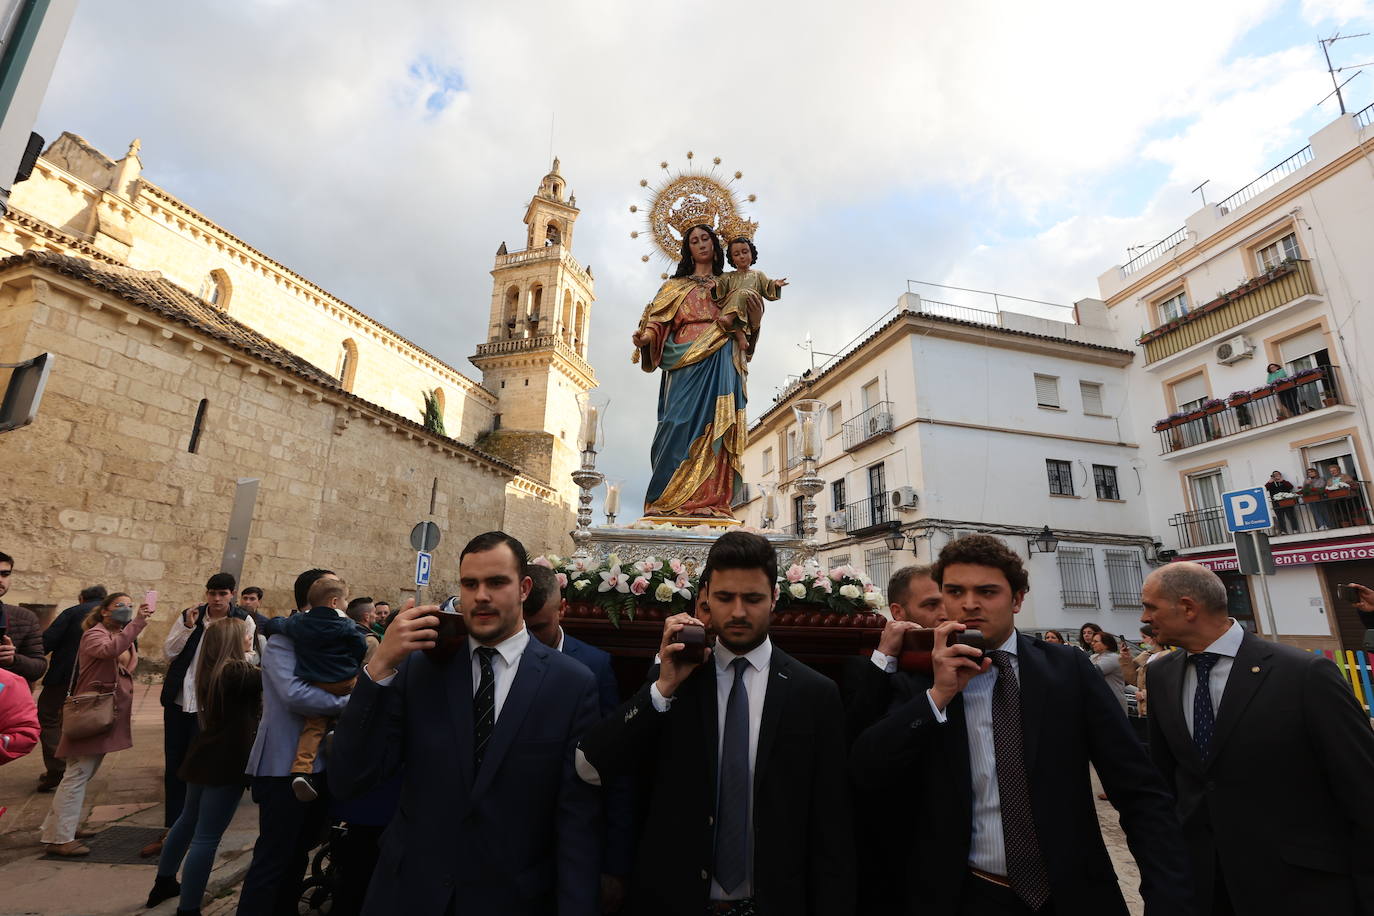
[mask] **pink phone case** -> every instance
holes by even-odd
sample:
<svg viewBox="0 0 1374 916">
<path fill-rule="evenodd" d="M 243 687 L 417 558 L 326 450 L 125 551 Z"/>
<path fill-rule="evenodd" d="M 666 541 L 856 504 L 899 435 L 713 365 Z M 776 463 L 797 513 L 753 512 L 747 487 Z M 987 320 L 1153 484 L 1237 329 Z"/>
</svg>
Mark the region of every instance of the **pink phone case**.
<svg viewBox="0 0 1374 916">
<path fill-rule="evenodd" d="M 155 611 L 158 597 L 158 590 L 148 590 L 145 595 L 145 601 L 151 611 Z"/>
</svg>

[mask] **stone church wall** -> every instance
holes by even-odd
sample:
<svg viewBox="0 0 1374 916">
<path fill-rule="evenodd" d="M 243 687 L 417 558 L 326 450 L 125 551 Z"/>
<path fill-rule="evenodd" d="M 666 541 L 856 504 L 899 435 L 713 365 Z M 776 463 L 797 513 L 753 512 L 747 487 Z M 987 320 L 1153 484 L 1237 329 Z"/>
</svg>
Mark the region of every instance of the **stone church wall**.
<svg viewBox="0 0 1374 916">
<path fill-rule="evenodd" d="M 497 400 L 478 384 L 249 246 L 152 183 L 137 180 L 130 200 L 89 182 L 116 180 L 116 164 L 72 135 L 62 136 L 39 162 L 32 178 L 15 186 L 11 205 L 87 242 L 133 268 L 156 271 L 191 292 L 207 291 L 212 272 L 221 281 L 224 311 L 330 374 L 340 373 L 346 340 L 356 347 L 352 392 L 418 422 L 422 417 L 422 391 L 442 390 L 448 435 L 469 443 L 491 426 Z M 13 254 L 41 244 L 6 225 L 0 233 L 0 253 Z M 469 316 L 480 321 L 480 305 Z"/>
<path fill-rule="evenodd" d="M 241 584 L 264 587 L 270 609 L 287 610 L 294 576 L 311 565 L 333 568 L 349 582 L 352 593 L 403 600 L 412 584 L 414 556 L 406 540 L 413 524 L 431 516 L 445 533 L 435 558 L 434 594 L 456 589 L 457 554 L 468 537 L 503 525 L 517 533 L 555 527 L 547 502 L 520 493 L 506 509 L 508 471 L 343 397 L 77 281 L 26 267 L 0 285 L 0 361 L 17 361 L 47 350 L 56 357 L 39 418 L 29 427 L 0 435 L 0 463 L 7 471 L 7 498 L 0 502 L 1 549 L 15 556 L 17 568 L 9 601 L 68 604 L 80 587 L 97 582 L 136 593 L 156 586 L 164 602 L 147 637 L 154 646 L 170 624 L 171 610 L 200 600 L 205 578 L 219 567 L 236 480 L 254 476 L 261 480 Z M 197 453 L 186 451 L 200 399 L 208 401 Z"/>
</svg>

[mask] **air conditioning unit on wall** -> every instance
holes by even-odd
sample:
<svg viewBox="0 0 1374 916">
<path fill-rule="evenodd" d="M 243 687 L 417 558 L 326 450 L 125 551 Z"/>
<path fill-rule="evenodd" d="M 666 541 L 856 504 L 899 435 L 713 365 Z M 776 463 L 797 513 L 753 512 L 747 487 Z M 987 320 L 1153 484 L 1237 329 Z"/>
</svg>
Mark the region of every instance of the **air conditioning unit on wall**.
<svg viewBox="0 0 1374 916">
<path fill-rule="evenodd" d="M 1254 345 L 1243 336 L 1238 335 L 1217 345 L 1215 355 L 1217 362 L 1221 364 L 1230 364 L 1251 356 L 1255 349 Z"/>
<path fill-rule="evenodd" d="M 847 522 L 847 512 L 843 511 L 829 513 L 825 518 L 825 527 L 827 531 L 836 532 L 842 532 L 846 530 Z"/>
<path fill-rule="evenodd" d="M 913 509 L 918 505 L 919 497 L 915 489 L 909 486 L 903 486 L 892 491 L 891 496 L 891 504 L 894 509 Z"/>
</svg>

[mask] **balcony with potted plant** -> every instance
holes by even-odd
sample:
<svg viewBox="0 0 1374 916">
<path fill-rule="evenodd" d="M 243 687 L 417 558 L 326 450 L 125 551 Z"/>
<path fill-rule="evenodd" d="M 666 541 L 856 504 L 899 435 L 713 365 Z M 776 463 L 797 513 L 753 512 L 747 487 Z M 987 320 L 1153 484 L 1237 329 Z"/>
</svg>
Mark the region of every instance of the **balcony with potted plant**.
<svg viewBox="0 0 1374 916">
<path fill-rule="evenodd" d="M 1189 411 L 1176 413 L 1155 422 L 1153 429 L 1158 437 L 1162 454 L 1167 455 L 1243 434 L 1278 423 L 1305 419 L 1332 408 L 1349 411 L 1351 405 L 1339 366 L 1320 366 L 1304 370 L 1270 385 L 1232 392 L 1225 400 L 1211 399 Z"/>
</svg>

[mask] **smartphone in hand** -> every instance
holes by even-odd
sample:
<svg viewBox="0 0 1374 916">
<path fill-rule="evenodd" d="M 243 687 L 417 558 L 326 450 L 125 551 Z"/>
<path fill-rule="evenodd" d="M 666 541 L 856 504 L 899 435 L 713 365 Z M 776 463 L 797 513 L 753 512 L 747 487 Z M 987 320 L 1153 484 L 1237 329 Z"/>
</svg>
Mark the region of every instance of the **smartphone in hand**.
<svg viewBox="0 0 1374 916">
<path fill-rule="evenodd" d="M 466 622 L 458 606 L 458 598 L 454 596 L 447 599 L 441 604 L 438 615 L 439 623 L 436 631 L 436 646 L 423 650 L 431 660 L 439 664 L 446 664 L 461 651 L 463 643 L 467 636 Z"/>
<path fill-rule="evenodd" d="M 145 592 L 144 602 L 148 605 L 150 612 L 155 612 L 159 593 L 156 589 L 151 589 Z"/>
</svg>

